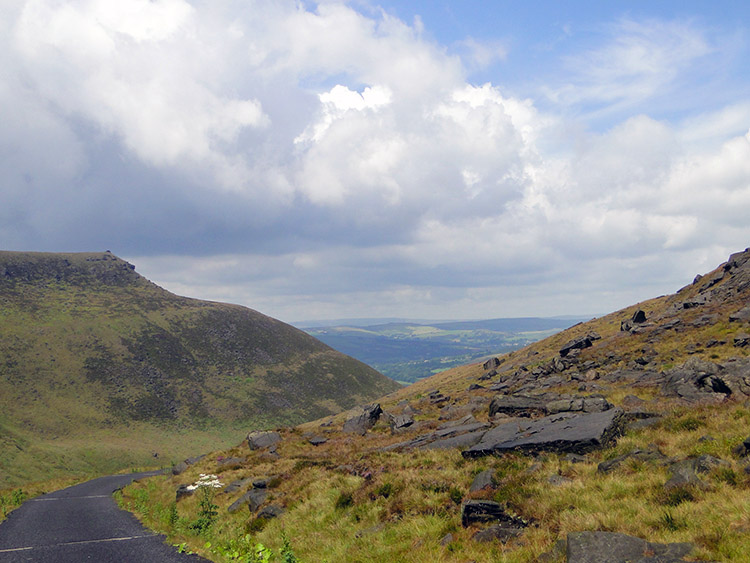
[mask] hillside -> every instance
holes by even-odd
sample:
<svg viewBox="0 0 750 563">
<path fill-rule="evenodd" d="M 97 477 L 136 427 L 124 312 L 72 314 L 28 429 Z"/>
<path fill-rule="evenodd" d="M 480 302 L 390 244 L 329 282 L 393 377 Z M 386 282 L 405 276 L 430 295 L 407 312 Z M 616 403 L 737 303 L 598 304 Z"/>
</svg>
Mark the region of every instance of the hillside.
<svg viewBox="0 0 750 563">
<path fill-rule="evenodd" d="M 175 469 L 172 475 L 129 487 L 122 501 L 149 524 L 217 561 L 245 561 L 263 545 L 297 555 L 300 561 L 539 561 L 568 563 L 634 561 L 746 561 L 750 545 L 750 359 L 750 252 L 746 250 L 672 295 L 650 300 L 585 323 L 497 359 L 446 371 L 397 391 L 364 408 L 270 433 L 251 433 L 243 443 Z M 192 494 L 184 487 L 198 481 L 200 473 L 217 475 L 222 487 Z M 216 507 L 216 514 L 205 513 L 206 499 Z"/>
<path fill-rule="evenodd" d="M 112 470 L 132 464 L 165 463 L 198 447 L 207 448 L 239 439 L 247 429 L 297 423 L 340 411 L 398 388 L 397 384 L 358 361 L 337 352 L 299 330 L 247 308 L 180 297 L 165 291 L 136 273 L 133 266 L 108 252 L 63 254 L 0 252 L 0 486 L 46 476 L 51 472 L 83 470 L 93 468 Z"/>
<path fill-rule="evenodd" d="M 514 351 L 568 327 L 583 319 L 569 320 L 542 318 L 503 318 L 475 321 L 433 322 L 395 322 L 359 325 L 349 324 L 329 326 L 308 327 L 304 330 L 330 346 L 362 361 L 388 376 L 402 383 L 411 383 L 447 369 L 479 360 L 487 355 Z"/>
</svg>

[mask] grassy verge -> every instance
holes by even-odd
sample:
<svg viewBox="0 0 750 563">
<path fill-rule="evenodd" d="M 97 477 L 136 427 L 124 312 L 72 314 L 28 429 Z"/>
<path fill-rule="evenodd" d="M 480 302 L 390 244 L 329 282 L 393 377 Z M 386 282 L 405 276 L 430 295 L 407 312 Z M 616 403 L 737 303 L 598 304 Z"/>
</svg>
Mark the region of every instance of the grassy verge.
<svg viewBox="0 0 750 563">
<path fill-rule="evenodd" d="M 200 465 L 177 477 L 159 477 L 126 488 L 120 503 L 137 514 L 147 526 L 166 534 L 171 542 L 216 561 L 256 561 L 257 545 L 267 546 L 272 560 L 280 560 L 285 546 L 301 561 L 528 561 L 551 549 L 555 541 L 574 531 L 593 530 L 618 531 L 658 542 L 692 542 L 697 546 L 693 556 L 704 560 L 744 561 L 750 547 L 750 479 L 744 468 L 748 462 L 732 455 L 732 448 L 746 437 L 750 409 L 740 405 L 670 409 L 659 425 L 627 434 L 612 448 L 589 455 L 585 463 L 572 463 L 563 456 L 548 454 L 535 458 L 516 454 L 465 461 L 458 450 L 387 453 L 373 451 L 391 438 L 376 427 L 365 444 L 345 436 L 325 451 L 310 449 L 299 431 L 287 431 L 279 451 L 281 458 L 272 462 L 253 452 L 237 448 L 208 455 Z M 206 503 L 199 493 L 175 502 L 176 486 L 197 481 L 199 472 L 214 472 L 224 485 L 247 477 L 276 476 L 266 501 L 285 507 L 282 517 L 262 521 L 245 508 L 231 515 L 226 508 L 242 494 L 211 493 L 209 525 L 196 525 L 207 514 Z M 664 485 L 670 476 L 667 464 L 630 460 L 608 474 L 597 472 L 597 464 L 638 448 L 644 449 L 653 444 L 674 461 L 705 454 L 725 460 L 726 464 L 700 476 L 706 486 L 665 490 Z M 522 536 L 505 544 L 498 542 L 481 543 L 471 539 L 477 529 L 460 526 L 460 502 L 469 498 L 486 498 L 502 503 L 509 512 L 530 522 Z M 468 490 L 474 476 L 485 469 L 492 469 L 498 488 L 470 494 Z M 247 456 L 247 463 L 221 473 L 217 459 L 229 456 Z"/>
</svg>

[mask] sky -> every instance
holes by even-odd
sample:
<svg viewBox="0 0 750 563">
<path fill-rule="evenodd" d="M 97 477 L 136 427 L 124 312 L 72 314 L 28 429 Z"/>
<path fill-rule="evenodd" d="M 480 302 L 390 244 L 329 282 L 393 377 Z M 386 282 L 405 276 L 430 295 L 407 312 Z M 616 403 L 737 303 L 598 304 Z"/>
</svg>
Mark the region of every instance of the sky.
<svg viewBox="0 0 750 563">
<path fill-rule="evenodd" d="M 461 1 L 112 0 L 3 0 L 0 4 L 0 249 L 45 251 L 110 251 L 134 263 L 138 272 L 179 295 L 241 304 L 286 321 L 356 317 L 387 317 L 455 319 L 602 314 L 678 289 L 750 245 L 750 7 L 746 1 L 582 2 Z"/>
</svg>

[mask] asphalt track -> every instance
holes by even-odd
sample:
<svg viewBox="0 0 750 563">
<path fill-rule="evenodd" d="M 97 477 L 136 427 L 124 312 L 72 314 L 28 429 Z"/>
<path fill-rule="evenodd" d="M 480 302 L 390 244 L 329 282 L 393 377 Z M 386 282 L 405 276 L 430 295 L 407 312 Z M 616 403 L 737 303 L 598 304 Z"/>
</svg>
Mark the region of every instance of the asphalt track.
<svg viewBox="0 0 750 563">
<path fill-rule="evenodd" d="M 31 499 L 9 514 L 7 520 L 0 524 L 0 562 L 79 563 L 84 562 L 109 563 L 172 563 L 205 562 L 206 560 L 195 555 L 180 554 L 171 546 L 165 543 L 164 538 L 144 528 L 133 515 L 118 508 L 112 496 L 114 491 L 125 486 L 135 479 L 157 475 L 159 471 L 153 472 L 108 476 L 93 480 Z"/>
</svg>

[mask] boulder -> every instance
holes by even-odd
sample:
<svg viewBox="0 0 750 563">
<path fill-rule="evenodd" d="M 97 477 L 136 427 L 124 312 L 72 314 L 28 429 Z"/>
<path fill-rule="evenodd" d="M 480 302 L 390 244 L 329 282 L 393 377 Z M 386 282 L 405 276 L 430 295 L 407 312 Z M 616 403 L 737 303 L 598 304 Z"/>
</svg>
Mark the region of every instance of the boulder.
<svg viewBox="0 0 750 563">
<path fill-rule="evenodd" d="M 251 512 L 255 512 L 265 500 L 268 494 L 265 489 L 257 489 L 253 488 L 229 506 L 227 510 L 231 513 L 237 512 L 238 511 L 247 505 L 250 511 Z"/>
<path fill-rule="evenodd" d="M 666 490 L 685 488 L 708 489 L 708 485 L 699 478 L 696 472 L 696 466 L 692 460 L 686 460 L 675 463 L 670 467 L 671 475 L 670 479 L 665 483 L 664 488 Z"/>
<path fill-rule="evenodd" d="M 257 516 L 258 518 L 271 519 L 276 518 L 280 516 L 284 513 L 284 508 L 278 505 L 273 504 L 269 504 L 258 512 Z"/>
<path fill-rule="evenodd" d="M 744 333 L 740 333 L 735 336 L 733 340 L 733 345 L 736 347 L 747 347 L 750 343 L 750 335 Z"/>
<path fill-rule="evenodd" d="M 494 472 L 491 468 L 483 471 L 476 475 L 470 487 L 470 492 L 477 492 L 486 489 L 491 489 L 495 487 L 494 476 Z"/>
<path fill-rule="evenodd" d="M 584 349 L 593 346 L 592 342 L 601 338 L 597 333 L 593 332 L 584 336 L 573 339 L 566 343 L 559 351 L 560 356 L 563 358 L 569 355 L 571 351 Z"/>
<path fill-rule="evenodd" d="M 281 441 L 281 437 L 279 433 L 274 431 L 253 431 L 248 434 L 246 438 L 250 449 L 253 450 L 267 448 L 274 446 Z"/>
<path fill-rule="evenodd" d="M 511 451 L 522 451 L 532 453 L 547 451 L 561 453 L 570 453 L 583 454 L 609 445 L 621 434 L 625 419 L 624 412 L 617 407 L 603 412 L 586 414 L 562 413 L 536 420 L 502 425 L 486 432 L 477 444 L 462 452 L 463 457 L 472 458 L 495 454 L 496 455 Z"/>
<path fill-rule="evenodd" d="M 497 502 L 484 500 L 468 500 L 463 503 L 461 507 L 461 522 L 463 527 L 467 527 L 473 524 L 478 523 L 496 522 L 509 526 L 520 528 L 526 527 L 526 522 L 521 519 L 507 514 L 503 506 Z"/>
<path fill-rule="evenodd" d="M 187 484 L 180 484 L 176 491 L 176 501 L 180 501 L 184 497 L 192 495 L 194 491 L 189 489 Z"/>
<path fill-rule="evenodd" d="M 343 432 L 352 433 L 363 435 L 371 428 L 375 425 L 378 420 L 383 413 L 380 404 L 374 404 L 361 407 L 355 415 L 346 420 L 343 426 Z"/>
<path fill-rule="evenodd" d="M 649 562 L 670 563 L 684 562 L 684 557 L 688 555 L 694 548 L 693 544 L 685 543 L 659 544 L 651 543 L 639 538 L 615 532 L 588 531 L 568 533 L 566 553 L 568 563 L 644 563 Z"/>
<path fill-rule="evenodd" d="M 314 446 L 318 446 L 324 444 L 328 441 L 326 438 L 319 436 L 315 435 L 308 438 L 308 443 L 309 443 Z"/>
<path fill-rule="evenodd" d="M 391 430 L 395 432 L 401 430 L 408 428 L 414 424 L 414 419 L 412 415 L 408 414 L 402 414 L 400 415 L 392 415 L 389 417 Z"/>
<path fill-rule="evenodd" d="M 729 322 L 750 322 L 750 306 L 747 306 L 739 310 L 729 316 Z"/>
<path fill-rule="evenodd" d="M 485 371 L 491 370 L 498 367 L 501 363 L 498 357 L 493 357 L 484 362 L 482 366 Z"/>
<path fill-rule="evenodd" d="M 640 309 L 639 309 L 634 312 L 634 313 L 631 319 L 632 322 L 638 324 L 647 322 L 646 321 L 646 315 L 644 311 Z"/>
<path fill-rule="evenodd" d="M 223 493 L 228 494 L 232 494 L 244 488 L 252 483 L 252 478 L 243 479 L 234 481 L 224 488 Z"/>
<path fill-rule="evenodd" d="M 181 462 L 173 466 L 172 471 L 171 469 L 173 475 L 178 475 L 185 471 L 189 466 L 194 464 L 201 460 L 205 457 L 205 454 L 197 456 L 188 458 Z"/>
</svg>

